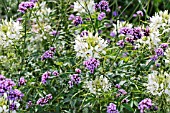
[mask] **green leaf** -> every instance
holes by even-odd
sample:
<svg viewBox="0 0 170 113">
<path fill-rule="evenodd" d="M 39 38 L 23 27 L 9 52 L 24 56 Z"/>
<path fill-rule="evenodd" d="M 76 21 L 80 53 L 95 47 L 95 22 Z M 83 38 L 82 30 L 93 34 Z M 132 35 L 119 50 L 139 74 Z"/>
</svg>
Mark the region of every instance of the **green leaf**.
<svg viewBox="0 0 170 113">
<path fill-rule="evenodd" d="M 124 108 L 125 108 L 131 112 L 134 112 L 134 109 L 127 104 L 123 104 Z"/>
</svg>

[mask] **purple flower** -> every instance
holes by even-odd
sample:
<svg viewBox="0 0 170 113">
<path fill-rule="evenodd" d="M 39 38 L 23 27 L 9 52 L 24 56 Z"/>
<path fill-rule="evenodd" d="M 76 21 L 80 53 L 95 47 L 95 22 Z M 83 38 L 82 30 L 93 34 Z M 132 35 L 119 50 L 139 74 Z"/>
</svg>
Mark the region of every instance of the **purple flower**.
<svg viewBox="0 0 170 113">
<path fill-rule="evenodd" d="M 77 74 L 81 74 L 81 70 L 78 68 L 76 68 L 75 71 Z"/>
<path fill-rule="evenodd" d="M 34 2 L 35 3 L 39 1 L 37 0 L 30 0 L 30 2 Z"/>
<path fill-rule="evenodd" d="M 20 17 L 16 19 L 18 20 L 17 21 L 20 23 L 21 23 L 23 19 Z"/>
<path fill-rule="evenodd" d="M 9 107 L 10 110 L 12 111 L 17 110 L 17 105 L 15 103 L 11 103 Z"/>
<path fill-rule="evenodd" d="M 37 102 L 37 105 L 43 106 L 47 104 L 48 103 L 48 99 L 43 97 L 44 98 L 39 98 Z"/>
<path fill-rule="evenodd" d="M 19 11 L 23 13 L 25 13 L 27 9 L 29 9 L 33 8 L 35 4 L 33 3 L 35 2 L 30 2 L 26 1 L 28 2 L 21 2 L 19 5 Z"/>
<path fill-rule="evenodd" d="M 156 61 L 158 58 L 158 56 L 156 55 L 152 56 L 151 59 L 152 61 Z"/>
<path fill-rule="evenodd" d="M 42 61 L 49 58 L 53 58 L 53 57 L 55 53 L 55 48 L 54 47 L 50 47 L 50 49 L 45 52 L 41 57 L 41 59 Z"/>
<path fill-rule="evenodd" d="M 134 44 L 134 38 L 132 37 L 126 37 L 125 41 L 126 39 L 126 42 L 133 44 Z"/>
<path fill-rule="evenodd" d="M 32 105 L 32 101 L 28 101 L 26 105 L 26 109 L 30 108 Z"/>
<path fill-rule="evenodd" d="M 164 54 L 164 50 L 161 48 L 159 48 L 155 50 L 156 55 L 159 56 L 163 56 Z"/>
<path fill-rule="evenodd" d="M 122 95 L 126 95 L 128 93 L 123 89 L 119 89 L 118 92 Z"/>
<path fill-rule="evenodd" d="M 49 100 L 53 99 L 52 98 L 52 94 L 48 94 L 48 96 L 47 94 L 45 98 Z"/>
<path fill-rule="evenodd" d="M 3 96 L 5 92 L 5 90 L 4 89 L 0 89 L 0 96 Z"/>
<path fill-rule="evenodd" d="M 110 36 L 113 37 L 115 37 L 117 35 L 113 32 L 114 31 L 110 32 Z"/>
<path fill-rule="evenodd" d="M 88 36 L 88 31 L 85 30 L 81 32 L 80 37 Z"/>
<path fill-rule="evenodd" d="M 108 1 L 103 0 L 99 2 L 100 3 L 95 5 L 95 9 L 100 9 L 98 10 L 103 11 L 110 12 L 109 4 Z"/>
<path fill-rule="evenodd" d="M 57 71 L 53 71 L 52 75 L 57 76 L 59 76 L 59 73 Z"/>
<path fill-rule="evenodd" d="M 50 31 L 50 35 L 55 36 L 58 34 L 60 34 L 55 30 L 54 29 L 51 33 Z"/>
<path fill-rule="evenodd" d="M 120 30 L 120 34 L 129 35 L 133 34 L 133 29 L 128 27 L 122 27 Z"/>
<path fill-rule="evenodd" d="M 126 98 L 122 100 L 122 103 L 128 103 L 130 101 Z"/>
<path fill-rule="evenodd" d="M 26 81 L 24 77 L 21 77 L 18 84 L 19 86 L 24 85 L 25 85 L 27 81 Z"/>
<path fill-rule="evenodd" d="M 122 49 L 125 45 L 123 40 L 119 40 L 117 43 L 117 45 L 121 47 Z"/>
<path fill-rule="evenodd" d="M 94 69 L 98 67 L 100 64 L 99 60 L 98 60 L 94 58 L 89 58 L 89 59 L 83 62 L 84 66 L 89 70 L 90 70 L 90 73 L 94 73 Z"/>
<path fill-rule="evenodd" d="M 132 35 L 134 38 L 134 40 L 141 39 L 142 35 L 141 29 L 137 27 L 136 27 L 132 29 L 134 30 L 133 31 Z"/>
<path fill-rule="evenodd" d="M 5 79 L 4 84 L 4 89 L 6 90 L 8 90 L 13 89 L 11 88 L 17 84 L 13 83 L 15 82 L 10 79 Z"/>
<path fill-rule="evenodd" d="M 4 76 L 0 74 L 0 81 L 2 81 L 6 79 L 5 76 Z"/>
<path fill-rule="evenodd" d="M 149 36 L 150 34 L 149 26 L 148 28 L 147 26 L 145 30 L 144 28 L 143 31 L 144 36 Z"/>
<path fill-rule="evenodd" d="M 166 43 L 162 43 L 160 46 L 161 48 L 165 50 L 168 46 L 168 44 Z"/>
<path fill-rule="evenodd" d="M 68 20 L 74 20 L 75 18 L 76 17 L 72 14 L 70 15 Z"/>
<path fill-rule="evenodd" d="M 44 73 L 43 74 L 41 78 L 41 82 L 44 84 L 46 84 L 48 78 L 49 78 L 51 74 L 52 73 L 48 71 Z"/>
<path fill-rule="evenodd" d="M 143 16 L 143 12 L 141 11 L 137 11 L 136 14 L 140 16 Z"/>
<path fill-rule="evenodd" d="M 99 21 L 104 20 L 102 19 L 106 17 L 106 13 L 102 12 L 98 15 L 98 19 Z"/>
<path fill-rule="evenodd" d="M 115 87 L 119 89 L 122 87 L 118 84 L 116 84 Z"/>
<path fill-rule="evenodd" d="M 21 100 L 24 95 L 22 92 L 17 89 L 13 90 L 10 90 L 8 94 L 8 99 L 11 100 L 15 100 L 13 101 L 17 100 Z"/>
<path fill-rule="evenodd" d="M 113 14 L 113 16 L 116 16 L 114 17 L 118 16 L 118 12 L 116 11 L 114 11 Z"/>
<path fill-rule="evenodd" d="M 78 25 L 83 23 L 83 21 L 81 17 L 80 16 L 76 16 L 73 21 L 73 23 L 75 26 L 79 26 Z"/>
<path fill-rule="evenodd" d="M 150 109 L 152 107 L 152 103 L 151 99 L 147 98 L 143 100 L 139 103 L 138 108 L 140 111 L 140 113 L 144 113 L 145 108 L 146 109 Z"/>
<path fill-rule="evenodd" d="M 107 113 L 118 113 L 120 112 L 116 109 L 116 105 L 112 103 L 110 103 L 108 107 L 107 105 Z"/>
<path fill-rule="evenodd" d="M 153 110 L 156 111 L 158 110 L 158 106 L 154 106 Z"/>
<path fill-rule="evenodd" d="M 72 88 L 74 84 L 73 81 L 70 80 L 68 83 L 69 83 L 69 87 Z"/>
</svg>

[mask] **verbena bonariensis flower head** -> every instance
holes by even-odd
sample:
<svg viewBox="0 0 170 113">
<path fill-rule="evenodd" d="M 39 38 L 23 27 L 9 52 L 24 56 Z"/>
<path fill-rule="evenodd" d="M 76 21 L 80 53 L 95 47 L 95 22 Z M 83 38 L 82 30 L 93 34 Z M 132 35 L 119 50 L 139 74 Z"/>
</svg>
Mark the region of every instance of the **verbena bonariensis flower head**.
<svg viewBox="0 0 170 113">
<path fill-rule="evenodd" d="M 106 17 L 106 14 L 103 12 L 102 12 L 98 15 L 98 19 L 99 21 L 104 20 L 102 19 Z"/>
<path fill-rule="evenodd" d="M 19 86 L 24 85 L 26 84 L 27 80 L 26 81 L 24 77 L 21 77 L 18 84 Z"/>
<path fill-rule="evenodd" d="M 72 14 L 71 14 L 68 19 L 69 20 L 74 20 L 75 18 L 76 17 Z"/>
<path fill-rule="evenodd" d="M 32 105 L 32 101 L 28 101 L 26 105 L 26 109 L 30 108 Z"/>
<path fill-rule="evenodd" d="M 11 100 L 15 101 L 16 100 L 21 100 L 24 95 L 22 92 L 17 89 L 13 90 L 10 90 L 8 94 L 8 99 Z"/>
<path fill-rule="evenodd" d="M 81 79 L 78 74 L 74 74 L 70 76 L 70 80 L 71 79 L 68 83 L 69 83 L 69 86 L 70 88 L 74 86 L 74 84 L 79 85 L 77 84 L 81 83 Z"/>
<path fill-rule="evenodd" d="M 78 24 L 83 24 L 83 21 L 81 17 L 80 16 L 76 16 L 73 21 L 73 24 L 76 26 L 80 25 Z"/>
<path fill-rule="evenodd" d="M 9 109 L 12 111 L 17 110 L 17 107 L 16 102 L 15 104 L 14 102 L 10 104 Z"/>
<path fill-rule="evenodd" d="M 98 10 L 102 11 L 110 12 L 109 4 L 108 1 L 104 0 L 101 1 L 97 4 L 95 5 L 95 9 L 100 9 Z"/>
<path fill-rule="evenodd" d="M 163 56 L 164 54 L 164 50 L 161 48 L 157 48 L 159 49 L 155 49 L 155 52 L 157 56 Z"/>
<path fill-rule="evenodd" d="M 45 52 L 41 57 L 41 59 L 42 61 L 49 58 L 53 58 L 53 57 L 55 53 L 56 48 L 52 47 L 50 47 L 50 49 Z"/>
<path fill-rule="evenodd" d="M 98 67 L 100 65 L 100 61 L 94 58 L 89 58 L 89 59 L 83 62 L 84 66 L 89 70 L 90 70 L 90 73 L 94 73 L 94 69 Z"/>
<path fill-rule="evenodd" d="M 6 79 L 5 76 L 4 76 L 0 74 L 0 81 L 2 81 Z"/>
<path fill-rule="evenodd" d="M 128 93 L 123 89 L 119 89 L 118 92 L 122 95 L 126 95 Z"/>
<path fill-rule="evenodd" d="M 158 57 L 159 56 L 155 55 L 150 58 L 150 59 L 155 62 L 158 58 Z"/>
<path fill-rule="evenodd" d="M 138 108 L 140 111 L 140 113 L 144 113 L 144 110 L 147 109 L 151 109 L 152 105 L 152 100 L 148 98 L 147 98 L 143 100 L 139 103 Z"/>
<path fill-rule="evenodd" d="M 165 50 L 167 47 L 168 49 L 168 44 L 166 43 L 162 43 L 160 46 L 161 48 Z"/>
<path fill-rule="evenodd" d="M 52 99 L 52 94 L 49 94 L 44 97 L 38 99 L 37 104 L 38 105 L 42 106 L 46 105 L 49 101 L 50 100 Z"/>
<path fill-rule="evenodd" d="M 146 36 L 150 36 L 150 32 L 149 27 L 146 27 L 146 29 L 143 29 L 143 35 Z"/>
<path fill-rule="evenodd" d="M 4 90 L 8 90 L 13 89 L 11 88 L 17 84 L 13 83 L 15 82 L 10 79 L 5 79 L 4 83 L 3 81 L 4 87 L 3 86 Z"/>
<path fill-rule="evenodd" d="M 120 34 L 128 35 L 132 35 L 133 33 L 133 29 L 129 27 L 122 27 L 120 30 Z"/>
<path fill-rule="evenodd" d="M 141 38 L 143 35 L 140 28 L 138 27 L 134 27 L 136 28 L 133 28 L 132 36 L 134 37 L 134 40 L 141 39 Z"/>
<path fill-rule="evenodd" d="M 108 107 L 107 105 L 107 113 L 118 113 L 120 112 L 116 109 L 116 105 L 114 103 L 110 103 Z"/>
<path fill-rule="evenodd" d="M 44 85 L 46 83 L 48 78 L 49 78 L 51 74 L 52 73 L 48 71 L 44 73 L 43 74 L 41 78 L 41 81 Z"/>
<path fill-rule="evenodd" d="M 28 10 L 26 9 L 30 9 L 33 8 L 35 4 L 33 3 L 35 2 L 30 2 L 26 1 L 28 2 L 21 2 L 19 5 L 19 11 L 23 13 L 24 13 Z"/>
<path fill-rule="evenodd" d="M 139 10 L 139 11 L 136 12 L 137 15 L 142 16 L 143 16 L 143 12 Z"/>
</svg>

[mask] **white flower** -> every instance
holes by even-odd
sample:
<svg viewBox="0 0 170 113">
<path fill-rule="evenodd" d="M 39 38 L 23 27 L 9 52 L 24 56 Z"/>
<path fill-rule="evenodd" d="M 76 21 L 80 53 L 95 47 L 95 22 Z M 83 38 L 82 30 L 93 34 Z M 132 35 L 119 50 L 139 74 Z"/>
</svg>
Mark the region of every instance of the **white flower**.
<svg viewBox="0 0 170 113">
<path fill-rule="evenodd" d="M 106 41 L 96 34 L 94 37 L 93 34 L 94 33 L 88 32 L 88 36 L 84 36 L 82 37 L 79 35 L 78 34 L 75 40 L 75 43 L 74 48 L 77 53 L 76 56 L 78 57 L 89 58 L 91 57 L 96 58 L 100 58 L 101 54 L 105 54 L 106 53 L 104 49 L 108 46 L 107 41 Z"/>
<path fill-rule="evenodd" d="M 95 11 L 94 6 L 95 5 L 94 0 L 79 0 L 75 2 L 74 3 L 74 10 L 75 12 L 84 13 L 88 13 L 88 10 L 91 14 L 92 13 Z"/>
<path fill-rule="evenodd" d="M 164 93 L 165 93 L 169 95 L 170 97 L 170 74 L 166 73 L 167 72 L 161 73 L 163 72 L 159 73 L 157 71 L 153 71 L 152 73 L 148 75 L 148 81 L 147 88 L 148 92 L 152 93 L 150 94 L 161 96 L 163 92 Z"/>
<path fill-rule="evenodd" d="M 0 46 L 4 47 L 4 48 L 14 44 L 15 42 L 21 38 L 21 32 L 20 32 L 22 28 L 22 26 L 18 21 L 16 22 L 13 20 L 11 18 L 9 22 L 6 18 L 6 20 L 2 20 L 2 24 L 0 24 Z"/>
<path fill-rule="evenodd" d="M 101 94 L 102 92 L 106 92 L 110 90 L 111 86 L 111 84 L 110 84 L 108 79 L 102 75 L 100 76 L 96 76 L 95 80 L 86 81 L 84 87 L 84 88 L 88 88 L 90 92 L 90 93 L 97 94 Z"/>
</svg>

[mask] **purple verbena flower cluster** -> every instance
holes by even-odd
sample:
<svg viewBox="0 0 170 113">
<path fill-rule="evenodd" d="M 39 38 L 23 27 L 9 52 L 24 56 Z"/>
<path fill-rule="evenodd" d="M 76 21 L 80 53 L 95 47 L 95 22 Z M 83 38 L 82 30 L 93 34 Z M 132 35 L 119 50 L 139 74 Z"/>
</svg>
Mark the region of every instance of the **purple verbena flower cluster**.
<svg viewBox="0 0 170 113">
<path fill-rule="evenodd" d="M 26 105 L 26 109 L 30 108 L 32 105 L 32 101 L 28 101 Z"/>
<path fill-rule="evenodd" d="M 35 3 L 39 1 L 37 0 L 30 0 L 30 2 L 34 2 Z"/>
<path fill-rule="evenodd" d="M 122 48 L 126 45 L 125 44 L 123 40 L 119 40 L 116 44 Z"/>
<path fill-rule="evenodd" d="M 133 17 L 142 16 L 140 17 L 144 16 L 143 12 L 139 10 L 139 11 L 136 12 L 136 14 L 133 14 Z"/>
<path fill-rule="evenodd" d="M 12 90 L 12 88 L 17 84 L 13 83 L 15 82 L 10 79 L 6 78 L 2 75 L 0 75 L 0 96 L 4 95 L 4 93 L 10 90 Z"/>
<path fill-rule="evenodd" d="M 139 103 L 138 108 L 140 111 L 140 113 L 144 113 L 144 110 L 147 109 L 151 109 L 152 105 L 152 100 L 148 98 L 147 98 L 143 100 Z"/>
<path fill-rule="evenodd" d="M 68 20 L 72 20 L 72 23 L 76 26 L 80 25 L 78 24 L 83 24 L 83 21 L 81 17 L 79 16 L 75 16 L 72 14 L 70 15 Z"/>
<path fill-rule="evenodd" d="M 41 80 L 42 84 L 46 84 L 48 78 L 49 78 L 51 74 L 52 73 L 48 71 L 44 73 L 43 74 L 41 78 Z"/>
<path fill-rule="evenodd" d="M 31 1 L 27 1 L 25 2 L 21 2 L 19 5 L 19 11 L 23 13 L 24 13 L 28 10 L 26 9 L 30 9 L 34 7 L 35 5 L 35 3 Z"/>
<path fill-rule="evenodd" d="M 101 1 L 97 4 L 96 2 L 95 6 L 95 10 L 100 10 L 100 12 L 104 11 L 109 12 L 111 11 L 109 7 L 109 5 L 108 1 L 104 0 Z"/>
<path fill-rule="evenodd" d="M 17 110 L 17 105 L 15 103 L 11 103 L 9 107 L 9 109 L 13 111 L 16 110 Z"/>
<path fill-rule="evenodd" d="M 94 58 L 89 58 L 89 59 L 83 62 L 84 66 L 89 70 L 90 70 L 90 73 L 94 73 L 94 69 L 98 67 L 100 65 L 100 61 Z"/>
<path fill-rule="evenodd" d="M 17 89 L 13 89 L 15 90 L 10 90 L 8 94 L 8 99 L 11 100 L 16 101 L 17 100 L 21 100 L 24 95 L 22 92 Z"/>
<path fill-rule="evenodd" d="M 54 76 L 59 76 L 59 75 L 58 71 L 53 71 L 52 74 Z"/>
<path fill-rule="evenodd" d="M 49 101 L 50 100 L 52 99 L 52 95 L 50 94 L 49 94 L 44 97 L 38 99 L 37 104 L 38 105 L 42 106 L 46 105 Z"/>
<path fill-rule="evenodd" d="M 52 47 L 50 47 L 50 49 L 45 52 L 41 57 L 41 59 L 42 61 L 49 58 L 53 58 L 54 54 L 55 54 L 56 48 Z"/>
<path fill-rule="evenodd" d="M 69 83 L 68 81 L 69 85 L 70 88 L 74 86 L 74 84 L 77 85 L 80 83 L 81 83 L 81 79 L 79 75 L 78 74 L 74 74 L 70 76 L 70 79 Z"/>
<path fill-rule="evenodd" d="M 116 109 L 116 105 L 114 103 L 110 103 L 108 107 L 107 105 L 107 113 L 118 113 L 120 112 Z"/>
</svg>

